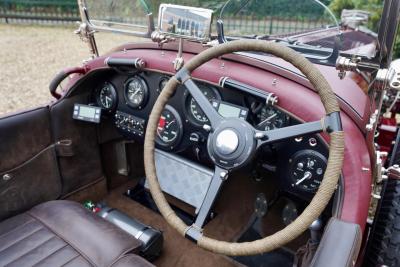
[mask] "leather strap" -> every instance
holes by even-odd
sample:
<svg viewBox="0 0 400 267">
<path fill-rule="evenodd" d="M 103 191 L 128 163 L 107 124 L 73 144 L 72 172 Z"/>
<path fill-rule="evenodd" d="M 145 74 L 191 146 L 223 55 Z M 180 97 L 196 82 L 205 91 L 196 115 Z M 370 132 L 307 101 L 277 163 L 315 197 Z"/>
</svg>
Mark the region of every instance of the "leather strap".
<svg viewBox="0 0 400 267">
<path fill-rule="evenodd" d="M 62 157 L 69 157 L 74 156 L 74 152 L 72 142 L 72 140 L 66 139 L 65 140 L 61 140 L 55 143 L 55 145 L 57 156 Z"/>
</svg>

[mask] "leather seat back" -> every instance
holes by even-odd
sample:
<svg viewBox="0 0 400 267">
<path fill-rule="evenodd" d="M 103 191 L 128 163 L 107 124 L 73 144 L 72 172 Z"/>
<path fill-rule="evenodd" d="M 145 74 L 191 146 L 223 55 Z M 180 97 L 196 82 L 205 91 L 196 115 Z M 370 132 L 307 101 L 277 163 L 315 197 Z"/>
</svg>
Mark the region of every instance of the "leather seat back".
<svg viewBox="0 0 400 267">
<path fill-rule="evenodd" d="M 362 239 L 361 230 L 359 225 L 342 221 L 336 218 L 332 218 L 328 223 L 326 227 L 321 241 L 314 257 L 311 263 L 311 267 L 351 267 L 355 265 L 361 245 Z"/>
</svg>

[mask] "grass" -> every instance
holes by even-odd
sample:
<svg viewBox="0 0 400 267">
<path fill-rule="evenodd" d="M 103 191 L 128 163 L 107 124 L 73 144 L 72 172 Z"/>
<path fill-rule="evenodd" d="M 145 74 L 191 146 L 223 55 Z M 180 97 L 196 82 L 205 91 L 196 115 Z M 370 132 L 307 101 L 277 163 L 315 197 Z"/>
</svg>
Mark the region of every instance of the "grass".
<svg viewBox="0 0 400 267">
<path fill-rule="evenodd" d="M 79 37 L 74 33 L 75 27 L 71 26 L 46 26 L 16 25 L 0 24 L 0 116 L 12 112 L 33 108 L 40 105 L 45 105 L 52 99 L 48 89 L 48 86 L 53 77 L 63 68 L 77 66 L 81 65 L 83 61 L 89 58 L 89 50 L 87 44 L 81 41 Z M 97 40 L 100 52 L 103 53 L 125 42 L 138 40 L 133 37 L 111 34 L 99 34 Z"/>
</svg>

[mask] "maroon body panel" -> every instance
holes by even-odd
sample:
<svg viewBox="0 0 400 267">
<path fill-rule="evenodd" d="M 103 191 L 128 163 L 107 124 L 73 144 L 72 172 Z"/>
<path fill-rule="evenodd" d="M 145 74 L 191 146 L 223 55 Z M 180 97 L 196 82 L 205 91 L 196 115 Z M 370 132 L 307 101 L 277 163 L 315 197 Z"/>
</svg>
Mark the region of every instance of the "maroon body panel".
<svg viewBox="0 0 400 267">
<path fill-rule="evenodd" d="M 365 138 L 360 130 L 360 126 L 356 121 L 363 121 L 361 117 L 356 118 L 352 110 L 366 117 L 367 98 L 351 79 L 341 80 L 337 78 L 337 72 L 331 67 L 318 66 L 336 92 L 348 105 L 347 110 L 343 109 L 341 114 L 343 126 L 345 133 L 345 157 L 343 170 L 344 180 L 344 198 L 341 219 L 359 224 L 363 230 L 366 224 L 371 190 L 371 162 Z M 277 74 L 277 72 L 268 72 L 259 67 L 260 61 L 253 58 L 254 64 L 249 61 L 245 64 L 226 59 L 214 59 L 196 70 L 193 74 L 194 78 L 218 84 L 220 78 L 226 76 L 269 92 L 275 93 L 279 98 L 278 106 L 290 113 L 299 120 L 307 122 L 321 119 L 325 113 L 318 94 L 294 80 Z M 114 52 L 89 62 L 86 67 L 91 70 L 105 67 L 104 62 L 107 56 L 126 58 L 142 58 L 146 63 L 146 69 L 165 73 L 174 74 L 172 61 L 176 58 L 176 51 L 155 49 L 153 45 L 147 44 L 150 49 L 145 49 L 145 44 L 140 48 L 119 52 Z M 289 69 L 294 69 L 287 63 L 280 62 L 280 59 L 273 58 L 274 64 L 280 64 Z M 189 61 L 194 54 L 184 53 L 185 62 Z M 322 136 L 329 142 L 327 135 Z"/>
</svg>

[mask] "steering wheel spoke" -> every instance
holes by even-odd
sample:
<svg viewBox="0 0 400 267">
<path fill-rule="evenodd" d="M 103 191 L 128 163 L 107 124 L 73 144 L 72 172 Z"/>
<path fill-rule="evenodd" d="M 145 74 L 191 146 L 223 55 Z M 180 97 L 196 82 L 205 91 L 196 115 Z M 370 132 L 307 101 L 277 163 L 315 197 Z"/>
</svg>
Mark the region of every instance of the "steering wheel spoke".
<svg viewBox="0 0 400 267">
<path fill-rule="evenodd" d="M 290 126 L 273 130 L 263 131 L 256 130 L 255 137 L 257 140 L 257 148 L 258 148 L 264 145 L 280 141 L 287 139 L 303 136 L 309 134 L 319 133 L 323 131 L 323 126 L 321 121 L 313 121 L 315 122 L 310 122 L 297 125 Z"/>
<path fill-rule="evenodd" d="M 196 241 L 201 235 L 202 228 L 204 225 L 208 217 L 216 199 L 220 190 L 222 187 L 223 183 L 227 180 L 228 176 L 228 171 L 215 165 L 215 170 L 212 179 L 205 197 L 203 202 L 200 208 L 197 216 L 195 221 L 193 225 L 189 227 L 188 231 L 186 232 L 186 236 Z"/>
<path fill-rule="evenodd" d="M 189 91 L 193 98 L 197 103 L 200 107 L 209 120 L 212 129 L 216 129 L 215 128 L 223 119 L 223 117 L 214 109 L 212 105 L 209 101 L 203 94 L 199 88 L 191 78 L 188 72 L 183 67 L 176 75 L 177 79 L 181 81 Z"/>
<path fill-rule="evenodd" d="M 325 131 L 329 133 L 340 131 L 342 131 L 342 126 L 339 112 L 333 112 L 322 119 L 318 121 L 314 121 L 286 127 L 272 130 L 266 131 L 255 130 L 255 137 L 257 140 L 257 149 L 265 144 L 269 144 L 291 138 L 293 138 L 309 134 L 313 134 L 318 133 Z"/>
<path fill-rule="evenodd" d="M 264 131 L 255 130 L 255 137 L 257 140 L 257 148 L 270 143 L 281 141 L 287 139 L 294 138 L 310 134 L 321 133 L 319 132 L 325 131 L 329 133 L 336 131 L 341 131 L 342 127 L 340 118 L 340 114 L 338 112 L 334 112 L 319 120 L 286 127 L 272 130 Z"/>
</svg>

